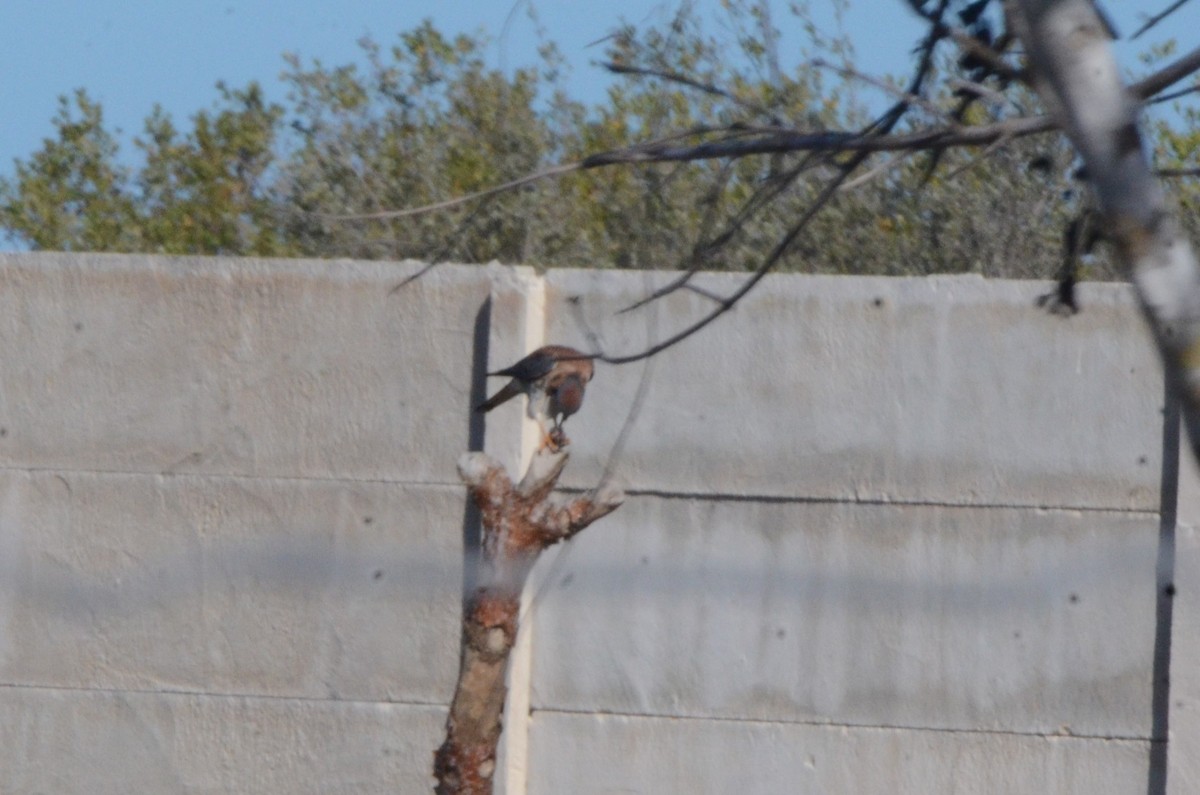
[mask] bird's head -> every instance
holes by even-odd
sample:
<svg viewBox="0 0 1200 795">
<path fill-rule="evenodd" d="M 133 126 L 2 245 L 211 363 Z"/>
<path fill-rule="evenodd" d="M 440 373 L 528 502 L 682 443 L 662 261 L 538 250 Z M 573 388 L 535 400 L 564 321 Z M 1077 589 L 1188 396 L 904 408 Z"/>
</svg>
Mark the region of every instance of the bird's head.
<svg viewBox="0 0 1200 795">
<path fill-rule="evenodd" d="M 578 411 L 582 404 L 584 393 L 584 385 L 582 379 L 576 374 L 570 374 L 547 390 L 550 401 L 550 413 L 560 422 Z"/>
</svg>

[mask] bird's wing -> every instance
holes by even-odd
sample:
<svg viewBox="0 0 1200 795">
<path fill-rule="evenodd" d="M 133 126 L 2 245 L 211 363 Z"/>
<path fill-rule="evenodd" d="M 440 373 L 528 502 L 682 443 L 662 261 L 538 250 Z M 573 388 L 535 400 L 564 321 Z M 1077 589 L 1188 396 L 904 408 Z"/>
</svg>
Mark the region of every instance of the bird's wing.
<svg viewBox="0 0 1200 795">
<path fill-rule="evenodd" d="M 490 373 L 488 375 L 501 376 L 507 376 L 527 382 L 531 382 L 541 378 L 548 374 L 554 366 L 556 360 L 553 352 L 548 352 L 543 348 L 535 351 L 508 368 Z"/>
</svg>

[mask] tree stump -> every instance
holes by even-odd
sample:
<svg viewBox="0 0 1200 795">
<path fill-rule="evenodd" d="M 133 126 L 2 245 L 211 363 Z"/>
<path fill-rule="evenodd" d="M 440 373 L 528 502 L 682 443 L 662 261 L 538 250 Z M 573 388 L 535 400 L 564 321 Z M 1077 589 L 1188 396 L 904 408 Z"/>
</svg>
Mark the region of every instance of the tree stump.
<svg viewBox="0 0 1200 795">
<path fill-rule="evenodd" d="M 488 795 L 493 792 L 497 747 L 502 731 L 501 718 L 507 691 L 505 681 L 508 660 L 518 635 L 520 594 L 541 551 L 574 536 L 593 522 L 616 509 L 624 499 L 620 489 L 608 489 L 573 499 L 556 499 L 550 495 L 570 456 L 563 450 L 542 449 L 535 455 L 521 483 L 515 486 L 501 464 L 483 453 L 467 453 L 459 459 L 458 471 L 482 515 L 482 552 L 475 564 L 479 567 L 478 585 L 467 600 L 464 612 L 459 678 L 448 716 L 446 740 L 435 753 L 434 768 L 437 795 Z"/>
</svg>

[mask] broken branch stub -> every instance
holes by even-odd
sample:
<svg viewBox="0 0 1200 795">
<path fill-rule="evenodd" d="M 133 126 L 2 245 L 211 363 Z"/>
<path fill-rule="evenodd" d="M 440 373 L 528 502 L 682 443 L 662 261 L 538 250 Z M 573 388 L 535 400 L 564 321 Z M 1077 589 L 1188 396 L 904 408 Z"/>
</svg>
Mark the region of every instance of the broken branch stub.
<svg viewBox="0 0 1200 795">
<path fill-rule="evenodd" d="M 480 452 L 465 454 L 458 463 L 459 474 L 481 513 L 483 530 L 477 589 L 467 598 L 464 614 L 459 678 L 448 716 L 446 740 L 435 753 L 434 770 L 437 795 L 487 795 L 493 791 L 497 747 L 502 731 L 501 718 L 506 694 L 505 677 L 508 660 L 518 634 L 520 594 L 539 554 L 548 547 L 569 538 L 617 508 L 623 500 L 623 492 L 611 488 L 570 500 L 555 499 L 551 493 L 569 458 L 565 451 L 544 449 L 536 453 L 519 485 L 515 486 L 499 462 Z"/>
</svg>

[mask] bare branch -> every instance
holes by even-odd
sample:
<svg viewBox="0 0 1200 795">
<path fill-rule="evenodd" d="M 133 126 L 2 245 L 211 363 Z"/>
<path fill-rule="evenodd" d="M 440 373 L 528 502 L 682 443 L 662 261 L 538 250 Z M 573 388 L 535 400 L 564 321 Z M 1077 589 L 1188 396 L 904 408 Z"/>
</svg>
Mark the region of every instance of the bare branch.
<svg viewBox="0 0 1200 795">
<path fill-rule="evenodd" d="M 596 357 L 613 364 L 629 363 L 652 356 L 692 335 L 731 309 L 771 271 L 810 222 L 836 194 L 843 183 L 869 156 L 869 151 L 853 152 L 847 162 L 841 165 L 838 173 L 824 188 L 795 224 L 739 289 L 723 300 L 708 296 L 719 303 L 715 309 L 687 328 L 639 353 L 620 357 L 600 355 Z M 934 47 L 943 35 L 941 22 L 949 5 L 949 0 L 942 0 L 933 14 L 930 30 L 920 49 L 920 57 L 906 93 L 918 94 L 932 67 Z M 899 102 L 868 126 L 860 135 L 874 135 L 885 137 L 901 119 L 910 105 L 906 102 Z"/>
<path fill-rule="evenodd" d="M 797 222 L 769 254 L 755 271 L 734 293 L 720 301 L 715 309 L 677 333 L 637 353 L 623 356 L 599 355 L 595 358 L 611 364 L 625 364 L 648 358 L 680 342 L 706 326 L 734 307 L 741 298 L 752 290 L 765 275 L 772 270 L 812 219 L 830 200 L 849 175 L 867 157 L 866 153 L 857 153 L 834 179 L 830 181 Z"/>
<path fill-rule="evenodd" d="M 698 246 L 684 272 L 667 284 L 626 307 L 618 310 L 618 314 L 630 312 L 661 298 L 687 285 L 691 278 L 701 271 L 707 260 L 708 253 L 725 245 L 737 235 L 748 221 L 790 187 L 802 172 L 811 167 L 814 157 L 811 153 L 795 167 L 773 178 L 749 198 L 720 235 Z"/>
<path fill-rule="evenodd" d="M 1132 84 L 1129 88 L 1133 95 L 1142 100 L 1148 100 L 1175 83 L 1200 70 L 1200 46 L 1156 72 Z"/>
<path fill-rule="evenodd" d="M 759 115 L 770 116 L 769 111 L 760 105 L 748 101 L 725 89 L 719 87 L 712 83 L 703 81 L 669 70 L 620 64 L 615 62 L 606 62 L 601 65 L 606 69 L 617 74 L 656 78 L 697 89 L 701 92 L 726 99 Z"/>
<path fill-rule="evenodd" d="M 1140 106 L 1125 88 L 1104 25 L 1091 0 L 1010 0 L 1010 14 L 1027 48 L 1037 90 L 1047 106 L 1054 109 L 1083 159 L 1106 225 L 1106 235 L 1115 242 L 1123 262 L 1130 271 L 1145 316 L 1155 336 L 1173 391 L 1181 397 L 1184 418 L 1195 454 L 1200 458 L 1200 264 L 1185 233 L 1169 211 L 1162 187 L 1149 167 L 1137 123 Z M 1200 64 L 1199 49 L 1178 62 Z"/>
<path fill-rule="evenodd" d="M 648 142 L 592 155 L 581 161 L 561 163 L 480 192 L 418 207 L 361 214 L 307 213 L 311 216 L 328 221 L 352 221 L 397 219 L 453 208 L 544 180 L 587 169 L 631 163 L 682 162 L 816 151 L 820 153 L 876 153 L 886 151 L 939 150 L 958 147 L 985 147 L 1003 139 L 1020 138 L 1054 130 L 1055 122 L 1048 116 L 1027 116 L 968 127 L 954 126 L 931 127 L 897 136 L 882 135 L 879 122 L 859 132 L 802 132 L 785 128 L 738 124 L 725 127 L 698 127 Z M 1200 69 L 1200 47 L 1128 87 L 1133 95 L 1147 101 Z M 904 96 L 917 96 L 932 63 L 932 47 L 945 36 L 954 36 L 954 30 L 937 22 L 920 48 L 922 58 Z M 672 142 L 705 135 L 721 136 L 713 141 L 673 148 Z M 940 20 L 948 3 L 944 0 L 936 12 L 923 12 L 922 17 Z M 1194 86 L 1165 98 L 1176 98 L 1200 89 Z M 890 114 L 899 113 L 909 103 L 900 103 Z M 705 83 L 695 87 L 707 91 Z"/>
<path fill-rule="evenodd" d="M 1147 104 L 1159 104 L 1171 101 L 1193 93 L 1200 92 L 1200 83 L 1197 83 L 1187 88 L 1181 89 L 1177 91 L 1157 95 L 1147 101 Z"/>
<path fill-rule="evenodd" d="M 1173 13 L 1186 4 L 1189 0 L 1177 0 L 1158 14 L 1152 16 L 1136 31 L 1130 37 L 1131 40 L 1138 38 Z"/>
<path fill-rule="evenodd" d="M 914 150 L 899 153 L 883 160 L 880 164 L 868 170 L 862 174 L 842 184 L 839 188 L 839 192 L 847 192 L 855 189 L 898 167 L 918 153 Z"/>
<path fill-rule="evenodd" d="M 933 117 L 942 120 L 949 128 L 953 129 L 959 126 L 955 120 L 949 117 L 945 110 L 921 96 L 900 90 L 883 80 L 870 76 L 846 66 L 840 66 L 819 58 L 810 61 L 810 65 L 816 68 L 826 69 L 846 78 L 854 79 L 876 88 L 892 96 L 901 103 L 918 107 L 924 110 Z"/>
<path fill-rule="evenodd" d="M 554 166 L 484 190 L 436 203 L 413 208 L 357 214 L 308 213 L 313 217 L 337 221 L 370 220 L 380 220 L 400 218 L 448 209 L 470 202 L 512 190 L 543 179 L 559 176 L 576 171 L 584 166 L 581 162 L 558 164 Z"/>
<path fill-rule="evenodd" d="M 334 221 L 379 220 L 408 217 L 447 209 L 518 188 L 542 180 L 582 170 L 621 164 L 689 161 L 799 152 L 876 152 L 985 146 L 1002 139 L 1023 137 L 1053 130 L 1055 125 L 1049 116 L 1021 117 L 968 127 L 934 127 L 899 135 L 881 134 L 878 123 L 861 132 L 833 131 L 813 133 L 784 128 L 758 127 L 742 124 L 719 128 L 697 128 L 673 134 L 657 140 L 592 155 L 581 161 L 561 163 L 485 190 L 448 200 L 418 207 L 361 214 L 307 213 L 312 217 Z M 1200 69 L 1200 47 L 1131 86 L 1130 90 L 1136 97 L 1146 100 Z M 905 95 L 915 95 L 928 72 L 932 58 L 932 46 L 938 39 L 933 30 L 922 47 L 923 57 Z M 704 135 L 721 135 L 719 139 L 690 146 L 671 146 L 673 142 Z M 903 103 L 888 113 L 902 112 L 907 103 Z M 1196 90 L 1190 88 L 1178 95 Z"/>
<path fill-rule="evenodd" d="M 591 155 L 582 162 L 585 169 L 617 164 L 695 161 L 720 158 L 738 158 L 752 155 L 789 153 L 806 151 L 867 153 L 986 145 L 1006 137 L 1021 137 L 1054 129 L 1053 121 L 1047 115 L 1004 120 L 984 125 L 954 129 L 938 127 L 895 135 L 883 135 L 873 132 L 839 132 L 805 133 L 786 131 L 728 140 L 719 140 L 688 146 L 647 144 Z"/>
<path fill-rule="evenodd" d="M 949 78 L 947 82 L 947 87 L 955 91 L 968 92 L 978 98 L 986 99 L 994 105 L 999 106 L 1013 104 L 1013 100 L 1001 91 L 990 88 L 977 82 L 959 78 Z"/>
<path fill-rule="evenodd" d="M 1011 80 L 1025 81 L 1027 76 L 1024 71 L 1009 64 L 1002 56 L 1002 49 L 988 46 L 978 39 L 960 28 L 950 27 L 946 30 L 950 38 L 968 55 L 983 63 L 995 74 Z M 1007 38 L 1002 41 L 1007 44 Z"/>
</svg>

